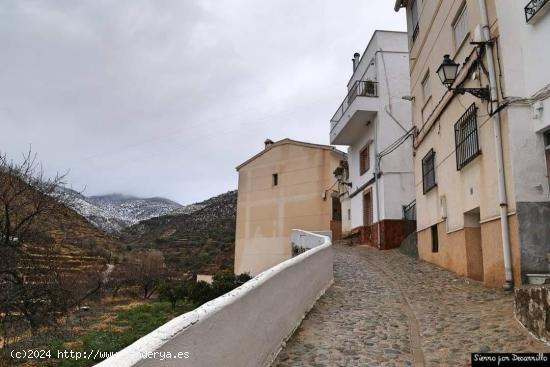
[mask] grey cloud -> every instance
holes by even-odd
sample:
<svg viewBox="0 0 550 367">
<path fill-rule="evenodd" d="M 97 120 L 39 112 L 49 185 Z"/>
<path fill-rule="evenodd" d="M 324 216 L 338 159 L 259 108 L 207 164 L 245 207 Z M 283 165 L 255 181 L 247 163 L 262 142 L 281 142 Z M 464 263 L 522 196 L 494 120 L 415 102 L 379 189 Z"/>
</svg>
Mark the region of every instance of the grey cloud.
<svg viewBox="0 0 550 367">
<path fill-rule="evenodd" d="M 0 43 L 3 47 L 0 63 L 0 150 L 15 156 L 32 144 L 50 173 L 71 168 L 70 180 L 75 188 L 87 187 L 87 194 L 121 192 L 143 196 L 165 196 L 183 203 L 190 203 L 236 187 L 235 166 L 259 150 L 265 138 L 280 139 L 286 137 L 328 144 L 328 121 L 345 94 L 345 86 L 351 70 L 350 58 L 354 51 L 362 51 L 375 28 L 405 30 L 403 13 L 393 13 L 392 4 L 385 0 L 313 1 L 270 0 L 120 1 L 38 1 L 8 0 L 0 3 Z"/>
</svg>

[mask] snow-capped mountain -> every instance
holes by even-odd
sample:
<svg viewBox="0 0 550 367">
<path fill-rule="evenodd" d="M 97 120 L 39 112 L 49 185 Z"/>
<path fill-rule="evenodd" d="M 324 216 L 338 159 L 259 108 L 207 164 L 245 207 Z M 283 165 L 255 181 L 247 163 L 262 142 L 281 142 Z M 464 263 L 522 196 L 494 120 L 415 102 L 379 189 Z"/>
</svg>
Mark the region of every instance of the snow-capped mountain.
<svg viewBox="0 0 550 367">
<path fill-rule="evenodd" d="M 91 223 L 109 233 L 120 233 L 124 228 L 137 223 L 143 220 L 168 214 L 178 209 L 185 208 L 180 204 L 165 198 L 156 197 L 152 198 L 140 198 L 132 196 L 119 194 L 113 194 L 88 197 L 70 189 L 62 189 L 71 198 L 67 202 L 71 208 L 83 216 Z"/>
</svg>

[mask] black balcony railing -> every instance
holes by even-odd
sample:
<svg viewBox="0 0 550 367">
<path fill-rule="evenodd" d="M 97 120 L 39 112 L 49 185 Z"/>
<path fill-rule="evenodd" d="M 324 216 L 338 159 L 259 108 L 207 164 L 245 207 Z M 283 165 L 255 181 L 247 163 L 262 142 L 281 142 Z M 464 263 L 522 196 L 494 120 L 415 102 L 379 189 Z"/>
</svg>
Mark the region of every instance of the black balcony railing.
<svg viewBox="0 0 550 367">
<path fill-rule="evenodd" d="M 416 220 L 416 202 L 414 199 L 412 202 L 407 205 L 403 207 L 403 219 L 408 220 Z"/>
<path fill-rule="evenodd" d="M 412 233 L 416 231 L 416 201 L 414 200 L 407 205 L 403 207 L 403 225 L 404 235 L 407 236 Z"/>
<path fill-rule="evenodd" d="M 339 121 L 349 106 L 354 101 L 357 96 L 373 97 L 377 97 L 378 93 L 377 82 L 371 81 L 356 81 L 351 87 L 348 92 L 346 96 L 331 120 L 331 122 L 335 122 Z"/>
<path fill-rule="evenodd" d="M 528 22 L 538 14 L 541 10 L 550 0 L 532 0 L 525 6 L 524 10 L 525 12 L 526 22 Z"/>
</svg>

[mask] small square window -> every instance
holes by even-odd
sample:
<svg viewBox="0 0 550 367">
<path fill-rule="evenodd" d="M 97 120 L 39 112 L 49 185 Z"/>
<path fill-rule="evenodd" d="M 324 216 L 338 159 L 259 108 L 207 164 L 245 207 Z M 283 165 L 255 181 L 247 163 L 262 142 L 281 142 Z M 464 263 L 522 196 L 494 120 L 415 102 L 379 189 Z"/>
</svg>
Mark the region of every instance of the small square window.
<svg viewBox="0 0 550 367">
<path fill-rule="evenodd" d="M 272 176 L 272 184 L 273 186 L 277 186 L 278 184 L 278 174 L 276 173 L 275 172 Z"/>
</svg>

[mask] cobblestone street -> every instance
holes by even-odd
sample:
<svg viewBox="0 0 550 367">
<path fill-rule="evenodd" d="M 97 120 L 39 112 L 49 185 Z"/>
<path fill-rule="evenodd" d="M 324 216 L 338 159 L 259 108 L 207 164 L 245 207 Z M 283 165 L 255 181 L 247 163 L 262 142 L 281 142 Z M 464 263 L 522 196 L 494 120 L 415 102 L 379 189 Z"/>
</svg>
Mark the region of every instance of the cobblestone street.
<svg viewBox="0 0 550 367">
<path fill-rule="evenodd" d="M 272 366 L 465 366 L 469 364 L 470 353 L 478 351 L 537 352 L 541 351 L 550 352 L 550 347 L 531 337 L 513 317 L 513 295 L 500 290 L 486 288 L 474 281 L 467 280 L 428 263 L 415 260 L 395 250 L 379 251 L 362 247 L 349 247 L 335 244 L 334 284 L 317 303 L 281 352 Z"/>
</svg>

